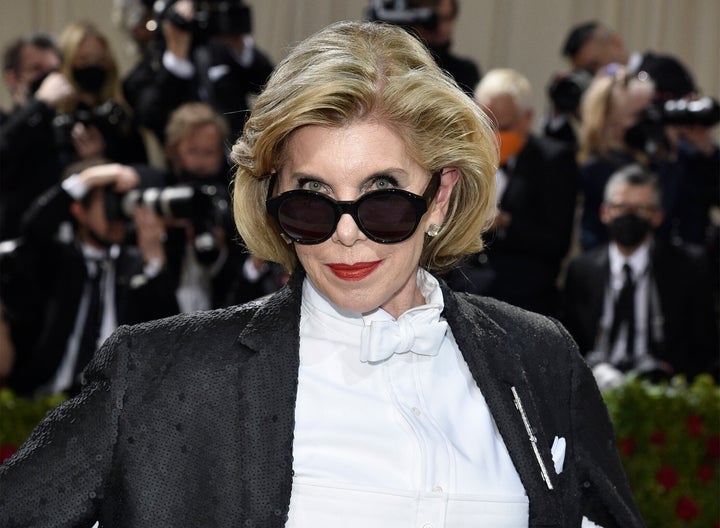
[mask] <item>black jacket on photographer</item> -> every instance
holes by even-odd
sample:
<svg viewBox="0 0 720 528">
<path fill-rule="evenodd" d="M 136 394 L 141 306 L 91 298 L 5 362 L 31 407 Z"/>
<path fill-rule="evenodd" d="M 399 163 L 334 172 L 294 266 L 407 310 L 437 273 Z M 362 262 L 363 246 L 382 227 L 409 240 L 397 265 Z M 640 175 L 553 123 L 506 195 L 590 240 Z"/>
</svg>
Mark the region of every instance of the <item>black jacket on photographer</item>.
<svg viewBox="0 0 720 528">
<path fill-rule="evenodd" d="M 252 39 L 247 36 L 248 50 L 242 57 L 236 57 L 223 45 L 210 41 L 202 45 L 193 47 L 191 60 L 184 61 L 157 46 L 147 53 L 143 60 L 123 82 L 124 96 L 133 108 L 140 124 L 154 132 L 160 143 L 164 143 L 165 127 L 171 112 L 186 102 L 201 101 L 209 103 L 230 122 L 232 141 L 238 136 L 244 125 L 249 107 L 248 96 L 259 92 L 264 85 L 274 66 L 270 59 L 252 44 Z M 188 75 L 181 76 L 173 65 L 182 62 Z"/>
</svg>

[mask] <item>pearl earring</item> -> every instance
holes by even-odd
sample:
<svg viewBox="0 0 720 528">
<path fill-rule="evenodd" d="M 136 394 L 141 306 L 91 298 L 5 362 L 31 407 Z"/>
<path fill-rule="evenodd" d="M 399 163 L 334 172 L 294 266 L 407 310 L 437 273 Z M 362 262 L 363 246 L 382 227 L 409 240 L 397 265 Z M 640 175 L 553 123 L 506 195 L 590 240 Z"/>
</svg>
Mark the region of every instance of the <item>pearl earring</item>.
<svg viewBox="0 0 720 528">
<path fill-rule="evenodd" d="M 434 237 L 438 235 L 440 231 L 442 226 L 437 224 L 431 224 L 427 230 L 426 233 L 429 237 Z"/>
</svg>

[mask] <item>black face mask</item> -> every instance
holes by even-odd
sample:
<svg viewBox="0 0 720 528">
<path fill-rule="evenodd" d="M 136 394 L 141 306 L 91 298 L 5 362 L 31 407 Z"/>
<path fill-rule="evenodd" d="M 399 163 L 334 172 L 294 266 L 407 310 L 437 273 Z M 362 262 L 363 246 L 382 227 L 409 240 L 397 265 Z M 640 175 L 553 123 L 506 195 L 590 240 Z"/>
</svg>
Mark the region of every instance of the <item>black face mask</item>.
<svg viewBox="0 0 720 528">
<path fill-rule="evenodd" d="M 625 215 L 617 217 L 608 224 L 608 228 L 610 239 L 622 246 L 629 247 L 636 247 L 643 241 L 652 228 L 649 221 L 634 214 L 630 213 Z"/>
<path fill-rule="evenodd" d="M 72 74 L 74 79 L 82 91 L 96 94 L 100 92 L 107 77 L 107 70 L 99 66 L 90 66 L 86 67 L 73 69 Z"/>
</svg>

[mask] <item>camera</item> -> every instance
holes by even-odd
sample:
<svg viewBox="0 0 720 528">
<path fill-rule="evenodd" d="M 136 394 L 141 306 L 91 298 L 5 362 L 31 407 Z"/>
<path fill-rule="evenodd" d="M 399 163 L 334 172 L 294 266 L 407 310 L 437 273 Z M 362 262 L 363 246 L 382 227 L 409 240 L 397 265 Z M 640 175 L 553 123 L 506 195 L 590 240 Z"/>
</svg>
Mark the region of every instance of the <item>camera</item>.
<svg viewBox="0 0 720 528">
<path fill-rule="evenodd" d="M 159 216 L 165 218 L 193 220 L 195 224 L 221 225 L 224 217 L 228 214 L 229 210 L 227 191 L 223 192 L 217 185 L 200 183 L 192 185 L 187 185 L 170 186 L 161 188 L 153 187 L 142 189 L 133 189 L 122 194 L 114 192 L 110 187 L 106 189 L 105 209 L 108 220 L 132 220 L 134 208 L 138 205 L 144 206 Z"/>
<path fill-rule="evenodd" d="M 431 7 L 408 7 L 406 0 L 374 0 L 367 9 L 365 15 L 366 20 L 373 22 L 382 22 L 401 26 L 407 28 L 414 26 L 419 26 L 431 31 L 437 28 L 438 20 L 436 12 Z"/>
<path fill-rule="evenodd" d="M 224 227 L 230 214 L 228 192 L 224 188 L 211 184 L 196 183 L 192 185 L 182 185 L 160 188 L 154 187 L 142 189 L 134 189 L 122 194 L 114 192 L 109 186 L 105 191 L 105 212 L 108 220 L 132 220 L 134 208 L 139 205 L 146 207 L 162 218 L 173 219 L 187 219 L 192 222 L 195 232 L 194 247 L 199 261 L 208 264 L 214 262 L 219 254 L 212 231 L 214 227 Z"/>
<path fill-rule="evenodd" d="M 158 0 L 153 3 L 153 18 L 159 23 L 165 18 L 178 27 L 187 31 L 192 31 L 196 38 L 206 38 L 221 35 L 242 35 L 251 33 L 252 23 L 250 7 L 244 4 L 242 0 L 193 0 L 194 10 L 194 18 L 190 22 L 180 15 L 173 7 L 177 0 Z"/>
<path fill-rule="evenodd" d="M 577 115 L 578 110 L 582 96 L 593 80 L 593 74 L 587 70 L 581 69 L 577 69 L 571 71 L 559 74 L 555 76 L 548 86 L 547 92 L 556 112 L 560 114 L 568 113 Z"/>
<path fill-rule="evenodd" d="M 132 131 L 132 121 L 125 109 L 117 101 L 109 100 L 92 109 L 80 106 L 71 114 L 61 114 L 56 116 L 52 123 L 55 140 L 59 148 L 74 149 L 71 134 L 73 128 L 78 122 L 86 126 L 93 126 L 97 128 L 107 143 L 126 136 Z"/>
<path fill-rule="evenodd" d="M 664 124 L 673 125 L 698 125 L 706 127 L 711 127 L 720 123 L 720 103 L 716 100 L 707 96 L 694 100 L 682 99 L 666 101 L 662 106 L 661 119 Z"/>
<path fill-rule="evenodd" d="M 669 142 L 665 133 L 664 127 L 668 125 L 696 125 L 706 127 L 711 127 L 720 123 L 720 104 L 713 98 L 706 96 L 695 100 L 681 99 L 659 102 L 648 107 L 642 114 L 637 123 L 627 130 L 625 134 L 625 142 L 630 146 L 642 151 L 651 156 L 655 155 L 669 148 Z"/>
</svg>

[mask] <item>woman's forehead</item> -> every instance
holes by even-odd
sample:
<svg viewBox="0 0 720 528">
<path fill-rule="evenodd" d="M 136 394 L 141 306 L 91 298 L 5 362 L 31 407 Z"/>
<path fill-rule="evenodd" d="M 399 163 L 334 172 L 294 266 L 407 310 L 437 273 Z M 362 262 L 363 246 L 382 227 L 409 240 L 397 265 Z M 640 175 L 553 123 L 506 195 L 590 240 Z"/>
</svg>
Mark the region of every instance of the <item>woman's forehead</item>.
<svg viewBox="0 0 720 528">
<path fill-rule="evenodd" d="M 316 125 L 309 125 L 294 131 L 288 139 L 283 158 L 283 168 L 292 171 L 329 171 L 335 173 L 350 172 L 372 172 L 394 166 L 407 169 L 411 166 L 417 165 L 410 156 L 404 140 L 394 129 L 382 123 L 363 120 L 346 125 L 333 127 Z"/>
</svg>

